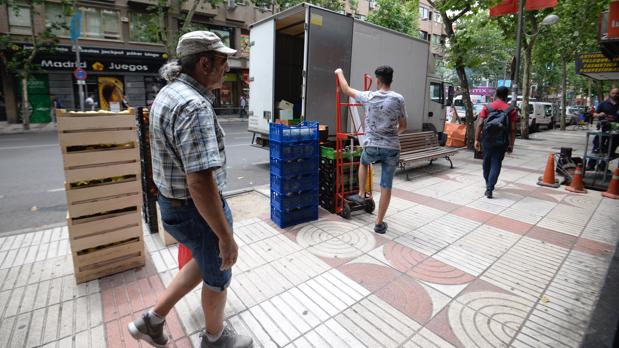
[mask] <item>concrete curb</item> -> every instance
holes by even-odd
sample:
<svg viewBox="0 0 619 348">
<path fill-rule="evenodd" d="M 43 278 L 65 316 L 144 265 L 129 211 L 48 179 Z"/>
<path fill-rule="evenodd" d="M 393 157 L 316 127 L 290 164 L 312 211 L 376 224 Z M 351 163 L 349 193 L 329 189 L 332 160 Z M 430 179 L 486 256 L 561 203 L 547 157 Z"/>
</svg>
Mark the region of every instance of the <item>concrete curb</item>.
<svg viewBox="0 0 619 348">
<path fill-rule="evenodd" d="M 0 232 L 0 237 L 7 237 L 15 235 L 24 234 L 35 232 L 39 231 L 53 228 L 66 226 L 68 224 L 65 222 L 58 222 L 60 223 L 55 223 L 51 224 L 25 228 L 23 229 L 5 232 Z"/>
</svg>

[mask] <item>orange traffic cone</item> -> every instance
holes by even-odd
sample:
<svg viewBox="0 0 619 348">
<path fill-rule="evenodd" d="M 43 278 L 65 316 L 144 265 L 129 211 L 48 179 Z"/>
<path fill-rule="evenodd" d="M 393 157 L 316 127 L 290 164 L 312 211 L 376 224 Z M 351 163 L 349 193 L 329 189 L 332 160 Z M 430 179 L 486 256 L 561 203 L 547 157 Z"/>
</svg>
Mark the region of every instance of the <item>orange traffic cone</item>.
<svg viewBox="0 0 619 348">
<path fill-rule="evenodd" d="M 609 186 L 607 191 L 602 193 L 602 196 L 613 199 L 619 199 L 619 168 L 616 168 L 613 173 L 611 181 L 610 180 Z"/>
<path fill-rule="evenodd" d="M 583 178 L 583 174 L 582 165 L 578 165 L 575 170 L 574 176 L 573 176 L 571 184 L 569 187 L 566 187 L 566 190 L 576 193 L 587 193 L 587 191 L 584 187 Z"/>
<path fill-rule="evenodd" d="M 543 186 L 557 188 L 560 186 L 559 181 L 555 179 L 555 172 L 554 155 L 552 152 L 549 156 L 543 177 L 539 177 L 537 184 Z"/>
</svg>

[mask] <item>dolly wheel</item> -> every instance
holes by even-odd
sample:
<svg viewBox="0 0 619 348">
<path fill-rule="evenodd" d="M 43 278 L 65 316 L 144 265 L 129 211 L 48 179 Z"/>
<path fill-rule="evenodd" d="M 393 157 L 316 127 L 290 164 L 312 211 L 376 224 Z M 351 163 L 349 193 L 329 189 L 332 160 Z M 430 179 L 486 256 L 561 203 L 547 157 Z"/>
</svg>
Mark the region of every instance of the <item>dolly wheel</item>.
<svg viewBox="0 0 619 348">
<path fill-rule="evenodd" d="M 375 210 L 375 204 L 374 200 L 370 198 L 371 199 L 366 200 L 365 207 L 365 211 L 370 214 Z"/>
<path fill-rule="evenodd" d="M 350 219 L 351 215 L 351 210 L 350 206 L 346 203 L 344 203 L 343 209 L 340 213 L 340 217 L 341 216 L 346 219 Z"/>
</svg>

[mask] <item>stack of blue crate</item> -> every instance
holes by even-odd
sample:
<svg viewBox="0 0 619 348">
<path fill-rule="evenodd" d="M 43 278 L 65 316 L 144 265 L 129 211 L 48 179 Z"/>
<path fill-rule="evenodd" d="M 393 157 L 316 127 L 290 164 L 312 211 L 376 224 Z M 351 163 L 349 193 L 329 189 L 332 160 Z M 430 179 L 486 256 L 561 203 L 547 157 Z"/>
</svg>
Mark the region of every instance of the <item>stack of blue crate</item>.
<svg viewBox="0 0 619 348">
<path fill-rule="evenodd" d="M 270 148 L 271 219 L 282 228 L 318 219 L 319 191 L 319 170 L 320 150 L 318 138 L 318 122 L 304 122 L 296 126 L 271 123 L 269 140 Z"/>
</svg>

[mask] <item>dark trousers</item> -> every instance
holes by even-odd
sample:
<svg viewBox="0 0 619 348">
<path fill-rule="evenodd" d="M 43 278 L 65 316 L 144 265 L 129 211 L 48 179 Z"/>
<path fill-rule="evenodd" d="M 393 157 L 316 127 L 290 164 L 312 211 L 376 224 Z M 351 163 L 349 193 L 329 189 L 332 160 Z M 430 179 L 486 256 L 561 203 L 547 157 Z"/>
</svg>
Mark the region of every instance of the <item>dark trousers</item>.
<svg viewBox="0 0 619 348">
<path fill-rule="evenodd" d="M 483 151 L 483 175 L 486 182 L 486 187 L 488 191 L 493 191 L 498 180 L 499 175 L 501 170 L 502 164 L 505 154 L 505 149 L 501 148 L 492 147 L 484 146 Z"/>
</svg>

